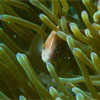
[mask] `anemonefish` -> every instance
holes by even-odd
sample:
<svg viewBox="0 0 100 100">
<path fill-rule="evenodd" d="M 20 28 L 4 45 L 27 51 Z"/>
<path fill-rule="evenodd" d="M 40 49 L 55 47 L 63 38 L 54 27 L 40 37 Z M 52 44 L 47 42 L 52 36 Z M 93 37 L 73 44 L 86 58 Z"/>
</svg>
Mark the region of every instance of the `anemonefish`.
<svg viewBox="0 0 100 100">
<path fill-rule="evenodd" d="M 61 41 L 61 39 L 57 36 L 56 31 L 53 30 L 50 34 L 45 42 L 44 47 L 43 45 L 42 56 L 42 60 L 45 62 L 51 61 L 51 60 L 55 59 L 56 54 L 59 53 L 59 48 L 60 50 L 59 46 L 60 47 L 59 45 Z"/>
</svg>

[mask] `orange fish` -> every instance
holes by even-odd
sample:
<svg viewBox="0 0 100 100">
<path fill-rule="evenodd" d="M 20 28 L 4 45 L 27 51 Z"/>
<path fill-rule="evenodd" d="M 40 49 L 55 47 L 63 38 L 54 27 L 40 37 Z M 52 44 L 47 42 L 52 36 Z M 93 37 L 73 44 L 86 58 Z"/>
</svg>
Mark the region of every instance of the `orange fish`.
<svg viewBox="0 0 100 100">
<path fill-rule="evenodd" d="M 54 58 L 56 57 L 60 50 L 59 46 L 60 47 L 59 43 L 60 44 L 62 40 L 57 36 L 56 31 L 53 30 L 50 34 L 46 41 L 44 45 L 44 48 L 42 52 L 42 59 L 45 63 L 46 62 L 56 59 Z"/>
<path fill-rule="evenodd" d="M 68 47 L 67 42 L 64 41 L 57 36 L 56 31 L 53 30 L 48 37 L 44 45 L 44 47 L 42 51 L 42 55 L 40 56 L 42 56 L 42 60 L 45 62 L 51 62 L 54 66 L 56 71 L 59 76 L 65 76 L 69 74 L 73 73 L 72 70 L 74 68 L 75 68 L 74 72 L 75 70 L 75 73 L 77 68 L 74 67 L 77 66 L 76 61 L 75 61 L 73 56 L 69 48 Z"/>
</svg>

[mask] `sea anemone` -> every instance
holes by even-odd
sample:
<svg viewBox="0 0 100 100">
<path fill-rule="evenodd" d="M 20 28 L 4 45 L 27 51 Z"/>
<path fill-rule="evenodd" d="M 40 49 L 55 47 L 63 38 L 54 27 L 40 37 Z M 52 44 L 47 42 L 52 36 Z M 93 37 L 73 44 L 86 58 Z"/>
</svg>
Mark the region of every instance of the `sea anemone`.
<svg viewBox="0 0 100 100">
<path fill-rule="evenodd" d="M 9 100 L 13 99 L 26 100 L 42 99 L 49 100 L 47 99 L 58 100 L 74 100 L 72 99 L 81 100 L 89 100 L 100 99 L 100 75 L 99 77 L 100 71 L 100 46 L 99 48 L 100 38 L 100 0 L 96 1 L 96 0 L 54 0 L 28 0 L 24 1 L 20 0 L 1 0 L 0 3 L 0 100 Z"/>
</svg>

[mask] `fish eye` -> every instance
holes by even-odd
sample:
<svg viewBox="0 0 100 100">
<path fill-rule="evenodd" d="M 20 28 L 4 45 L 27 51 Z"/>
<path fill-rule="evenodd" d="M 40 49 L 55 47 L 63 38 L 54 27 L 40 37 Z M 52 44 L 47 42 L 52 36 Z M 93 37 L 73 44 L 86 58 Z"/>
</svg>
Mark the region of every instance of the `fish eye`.
<svg viewBox="0 0 100 100">
<path fill-rule="evenodd" d="M 60 51 L 59 47 L 56 47 L 54 51 L 55 53 L 59 53 Z"/>
</svg>

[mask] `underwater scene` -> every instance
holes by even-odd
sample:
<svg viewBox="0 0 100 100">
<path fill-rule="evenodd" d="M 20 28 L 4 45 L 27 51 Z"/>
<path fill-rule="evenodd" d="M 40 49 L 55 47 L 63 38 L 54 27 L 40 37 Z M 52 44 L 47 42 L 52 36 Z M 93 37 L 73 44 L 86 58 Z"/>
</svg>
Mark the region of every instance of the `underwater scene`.
<svg viewBox="0 0 100 100">
<path fill-rule="evenodd" d="M 0 0 L 0 100 L 100 100 L 100 41 L 100 0 Z"/>
</svg>

